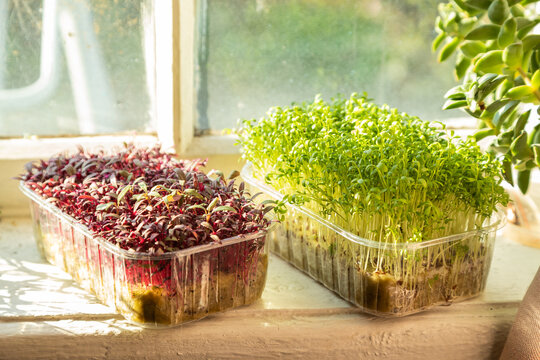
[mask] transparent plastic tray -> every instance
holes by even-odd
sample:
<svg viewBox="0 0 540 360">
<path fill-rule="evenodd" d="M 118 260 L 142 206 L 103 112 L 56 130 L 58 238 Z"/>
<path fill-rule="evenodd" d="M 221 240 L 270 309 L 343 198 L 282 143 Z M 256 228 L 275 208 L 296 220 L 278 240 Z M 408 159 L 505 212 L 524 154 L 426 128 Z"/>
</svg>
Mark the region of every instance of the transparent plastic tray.
<svg viewBox="0 0 540 360">
<path fill-rule="evenodd" d="M 261 297 L 265 285 L 268 261 L 266 239 L 268 230 L 221 240 L 221 244 L 208 244 L 160 255 L 151 255 L 126 251 L 89 232 L 88 228 L 46 201 L 21 183 L 20 190 L 29 197 L 36 241 L 43 256 L 50 262 L 66 271 L 84 288 L 91 291 L 105 304 L 116 308 L 127 320 L 144 327 L 162 327 L 173 326 L 201 318 L 209 314 L 252 303 Z"/>
<path fill-rule="evenodd" d="M 485 287 L 492 256 L 496 232 L 504 223 L 504 218 L 500 212 L 495 213 L 482 229 L 417 243 L 382 243 L 359 237 L 329 222 L 305 208 L 293 205 L 287 205 L 288 210 L 278 229 L 270 236 L 270 249 L 275 253 L 343 297 L 368 313 L 380 316 L 403 316 L 421 311 L 433 306 L 460 301 L 479 295 Z M 269 198 L 281 200 L 284 196 L 268 185 L 261 182 L 253 177 L 251 164 L 247 163 L 241 173 L 244 181 L 252 187 L 252 194 L 260 190 Z"/>
</svg>

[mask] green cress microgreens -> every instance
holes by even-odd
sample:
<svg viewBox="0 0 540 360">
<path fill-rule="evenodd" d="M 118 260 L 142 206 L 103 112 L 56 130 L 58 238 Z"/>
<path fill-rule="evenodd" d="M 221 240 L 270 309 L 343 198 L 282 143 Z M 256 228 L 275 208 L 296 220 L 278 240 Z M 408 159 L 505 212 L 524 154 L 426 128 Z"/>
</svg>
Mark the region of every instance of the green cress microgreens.
<svg viewBox="0 0 540 360">
<path fill-rule="evenodd" d="M 513 168 L 517 173 L 517 184 L 523 193 L 527 192 L 531 170 L 540 166 L 540 124 L 535 116 L 530 116 L 531 107 L 540 113 L 540 35 L 532 32 L 540 20 L 536 10 L 535 0 L 454 0 L 447 3 L 439 3 L 439 15 L 436 20 L 435 29 L 439 33 L 433 43 L 433 51 L 440 49 L 438 56 L 440 62 L 447 60 L 453 53 L 457 53 L 455 69 L 455 77 L 463 83 L 451 89 L 444 96 L 448 99 L 442 108 L 447 109 L 463 108 L 470 115 L 480 120 L 481 129 L 474 135 L 477 140 L 487 137 L 492 137 L 491 150 L 498 155 L 503 165 L 503 177 L 514 186 Z M 525 130 L 526 123 L 535 121 L 529 133 Z"/>
<path fill-rule="evenodd" d="M 245 159 L 253 163 L 254 175 L 266 181 L 285 195 L 288 202 L 303 205 L 344 229 L 367 239 L 389 243 L 419 242 L 479 228 L 496 210 L 497 204 L 506 204 L 507 196 L 500 184 L 500 164 L 490 155 L 482 152 L 473 139 L 461 140 L 448 134 L 442 124 L 425 122 L 386 106 L 379 107 L 373 104 L 364 96 L 353 94 L 348 100 L 338 99 L 328 104 L 317 96 L 313 103 L 272 108 L 262 120 L 243 120 L 238 132 Z"/>
</svg>

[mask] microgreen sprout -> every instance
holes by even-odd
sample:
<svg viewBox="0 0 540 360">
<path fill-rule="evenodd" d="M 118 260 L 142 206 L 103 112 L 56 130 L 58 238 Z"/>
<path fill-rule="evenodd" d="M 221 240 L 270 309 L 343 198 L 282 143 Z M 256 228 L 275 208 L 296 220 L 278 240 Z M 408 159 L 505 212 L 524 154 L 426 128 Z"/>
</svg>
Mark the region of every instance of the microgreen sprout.
<svg viewBox="0 0 540 360">
<path fill-rule="evenodd" d="M 354 94 L 347 100 L 339 99 L 330 104 L 317 97 L 313 103 L 271 109 L 261 121 L 245 120 L 239 133 L 244 158 L 252 162 L 256 173 L 284 193 L 289 202 L 303 205 L 350 232 L 369 239 L 385 242 L 413 242 L 431 239 L 477 228 L 495 212 L 497 204 L 507 202 L 506 195 L 500 185 L 499 166 L 489 155 L 482 153 L 473 140 L 460 140 L 448 134 L 442 124 L 429 123 L 385 106 L 379 107 L 369 102 L 366 97 Z"/>
</svg>

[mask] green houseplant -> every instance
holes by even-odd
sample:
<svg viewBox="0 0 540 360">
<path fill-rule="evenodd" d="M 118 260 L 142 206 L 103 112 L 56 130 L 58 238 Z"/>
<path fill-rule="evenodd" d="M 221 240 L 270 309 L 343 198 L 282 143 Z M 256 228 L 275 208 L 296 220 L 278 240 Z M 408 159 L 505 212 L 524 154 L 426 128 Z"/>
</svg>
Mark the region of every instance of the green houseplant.
<svg viewBox="0 0 540 360">
<path fill-rule="evenodd" d="M 455 0 L 439 5 L 439 15 L 436 20 L 435 30 L 439 33 L 433 43 L 433 51 L 439 50 L 437 59 L 441 62 L 447 60 L 452 54 L 456 53 L 455 77 L 462 83 L 449 90 L 446 95 L 445 109 L 463 108 L 470 115 L 480 120 L 480 128 L 475 135 L 477 140 L 488 137 L 492 138 L 490 150 L 497 154 L 502 163 L 502 174 L 509 183 L 514 185 L 513 172 L 517 172 L 517 185 L 523 193 L 527 193 L 531 170 L 540 166 L 540 125 L 535 114 L 531 115 L 532 109 L 540 114 L 540 35 L 533 32 L 540 19 L 535 10 L 536 0 Z"/>
<path fill-rule="evenodd" d="M 405 315 L 416 312 L 435 304 L 446 303 L 476 295 L 483 289 L 489 266 L 496 223 L 496 205 L 507 201 L 507 197 L 500 185 L 499 163 L 489 155 L 482 153 L 473 140 L 462 141 L 449 135 L 442 125 L 425 122 L 386 106 L 380 107 L 373 104 L 364 96 L 353 94 L 348 100 L 339 99 L 329 104 L 317 97 L 313 103 L 273 109 L 261 121 L 245 120 L 239 133 L 244 158 L 251 162 L 251 168 L 242 174 L 245 180 L 275 198 L 285 200 L 289 210 L 284 220 L 284 233 L 275 240 L 274 251 L 368 312 L 380 315 Z"/>
</svg>

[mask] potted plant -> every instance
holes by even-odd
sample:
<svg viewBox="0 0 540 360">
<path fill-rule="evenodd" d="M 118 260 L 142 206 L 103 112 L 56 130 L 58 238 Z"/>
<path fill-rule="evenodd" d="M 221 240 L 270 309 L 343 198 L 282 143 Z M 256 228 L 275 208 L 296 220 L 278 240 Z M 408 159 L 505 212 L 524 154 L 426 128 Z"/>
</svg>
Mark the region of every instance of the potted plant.
<svg viewBox="0 0 540 360">
<path fill-rule="evenodd" d="M 507 209 L 509 221 L 507 236 L 527 245 L 540 247 L 540 214 L 534 202 L 525 194 L 529 187 L 531 171 L 540 166 L 540 123 L 538 119 L 540 99 L 540 35 L 532 31 L 540 21 L 534 1 L 497 0 L 493 1 L 477 0 L 459 1 L 439 4 L 439 13 L 435 28 L 439 34 L 433 43 L 433 50 L 439 49 L 438 61 L 445 61 L 456 52 L 455 78 L 462 83 L 446 93 L 445 109 L 461 108 L 479 121 L 480 128 L 474 136 L 479 140 L 487 137 L 490 141 L 489 151 L 497 155 L 503 166 L 502 173 L 505 179 L 511 186 L 506 188 L 513 200 Z M 511 185 L 517 185 L 521 192 L 514 190 Z"/>
<path fill-rule="evenodd" d="M 438 58 L 441 62 L 449 59 L 452 54 L 456 53 L 455 77 L 463 83 L 447 91 L 445 109 L 461 108 L 473 117 L 479 120 L 480 130 L 474 135 L 477 140 L 487 137 L 492 138 L 490 150 L 497 154 L 503 166 L 502 173 L 506 181 L 514 186 L 513 168 L 517 173 L 517 184 L 523 193 L 527 193 L 531 170 L 540 166 L 540 124 L 532 111 L 538 112 L 540 101 L 540 36 L 532 31 L 540 20 L 532 4 L 537 1 L 525 0 L 456 0 L 440 4 L 435 30 L 439 33 L 433 43 L 434 51 L 439 49 Z"/>
<path fill-rule="evenodd" d="M 200 318 L 210 313 L 252 303 L 261 296 L 265 284 L 267 264 L 265 241 L 270 222 L 265 216 L 270 207 L 254 203 L 242 184 L 237 187 L 233 179 L 226 180 L 221 172 L 214 172 L 216 177 L 207 176 L 200 168 L 205 163 L 177 160 L 157 147 L 146 149 L 126 145 L 124 149 L 111 154 L 79 152 L 70 156 L 59 155 L 48 160 L 28 164 L 26 173 L 20 176 L 22 191 L 30 198 L 37 242 L 45 257 L 50 261 L 73 275 L 74 279 L 93 292 L 105 303 L 115 307 L 129 320 L 144 326 L 170 326 Z"/>
<path fill-rule="evenodd" d="M 239 133 L 244 158 L 250 162 L 241 175 L 247 182 L 286 204 L 288 212 L 283 220 L 282 234 L 274 237 L 273 250 L 342 296 L 371 313 L 379 315 L 407 315 L 440 303 L 448 303 L 477 295 L 484 288 L 493 248 L 494 232 L 501 222 L 495 207 L 508 199 L 500 183 L 500 164 L 494 159 L 481 151 L 473 140 L 460 140 L 449 135 L 441 124 L 427 123 L 386 106 L 380 107 L 373 104 L 364 96 L 354 94 L 347 100 L 339 99 L 329 104 L 317 97 L 313 103 L 272 109 L 260 121 L 244 120 Z"/>
</svg>

